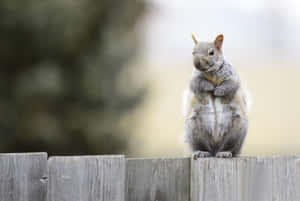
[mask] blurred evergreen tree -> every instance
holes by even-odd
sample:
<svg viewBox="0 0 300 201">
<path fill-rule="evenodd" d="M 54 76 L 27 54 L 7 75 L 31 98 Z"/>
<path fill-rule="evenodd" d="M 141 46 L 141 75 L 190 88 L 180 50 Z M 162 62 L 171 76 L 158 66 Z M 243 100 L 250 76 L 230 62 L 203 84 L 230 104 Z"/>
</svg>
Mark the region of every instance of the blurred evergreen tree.
<svg viewBox="0 0 300 201">
<path fill-rule="evenodd" d="M 50 154 L 66 154 L 70 153 L 81 154 L 125 153 L 128 149 L 128 135 L 130 128 L 124 130 L 120 125 L 120 119 L 140 102 L 144 89 L 130 91 L 131 77 L 125 87 L 120 87 L 120 73 L 126 68 L 130 68 L 127 63 L 134 57 L 138 49 L 138 32 L 135 28 L 138 21 L 144 14 L 146 6 L 143 0 L 133 0 L 129 1 L 119 0 L 30 0 L 23 1 L 14 0 L 1 0 L 0 5 L 0 136 L 0 152 L 15 152 L 46 151 Z"/>
</svg>

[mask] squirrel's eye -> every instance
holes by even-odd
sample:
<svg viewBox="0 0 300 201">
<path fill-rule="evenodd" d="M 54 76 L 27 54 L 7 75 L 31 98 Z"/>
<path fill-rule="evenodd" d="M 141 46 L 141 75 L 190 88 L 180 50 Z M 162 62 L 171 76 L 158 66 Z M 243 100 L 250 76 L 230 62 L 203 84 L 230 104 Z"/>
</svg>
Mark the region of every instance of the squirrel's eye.
<svg viewBox="0 0 300 201">
<path fill-rule="evenodd" d="M 209 53 L 210 56 L 214 55 L 214 50 L 210 50 Z"/>
</svg>

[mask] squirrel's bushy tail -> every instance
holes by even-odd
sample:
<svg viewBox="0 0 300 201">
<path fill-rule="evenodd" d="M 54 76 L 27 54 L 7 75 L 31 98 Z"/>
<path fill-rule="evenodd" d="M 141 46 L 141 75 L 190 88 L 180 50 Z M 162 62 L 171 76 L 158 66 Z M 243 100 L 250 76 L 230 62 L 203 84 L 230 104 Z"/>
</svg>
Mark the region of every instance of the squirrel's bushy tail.
<svg viewBox="0 0 300 201">
<path fill-rule="evenodd" d="M 192 99 L 192 95 L 189 89 L 187 88 L 186 88 L 183 93 L 182 104 L 182 112 L 184 119 L 187 118 L 189 112 L 191 99 Z"/>
<path fill-rule="evenodd" d="M 246 85 L 245 84 L 244 82 L 240 87 L 239 92 L 240 94 L 241 92 L 241 97 L 243 97 L 243 101 L 244 107 L 246 111 L 245 111 L 247 115 L 249 114 L 252 103 L 251 93 L 249 91 Z"/>
</svg>

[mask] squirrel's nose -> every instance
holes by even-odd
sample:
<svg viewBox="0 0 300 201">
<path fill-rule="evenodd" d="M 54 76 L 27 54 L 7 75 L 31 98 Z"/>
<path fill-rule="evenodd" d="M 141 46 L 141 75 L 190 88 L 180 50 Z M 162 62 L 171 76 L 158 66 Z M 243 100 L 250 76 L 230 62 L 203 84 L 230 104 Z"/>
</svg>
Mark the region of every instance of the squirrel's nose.
<svg viewBox="0 0 300 201">
<path fill-rule="evenodd" d="M 200 63 L 203 65 L 205 65 L 209 62 L 204 58 L 200 58 Z"/>
<path fill-rule="evenodd" d="M 194 61 L 194 64 L 197 69 L 200 69 L 201 68 L 201 64 L 200 61 Z"/>
</svg>

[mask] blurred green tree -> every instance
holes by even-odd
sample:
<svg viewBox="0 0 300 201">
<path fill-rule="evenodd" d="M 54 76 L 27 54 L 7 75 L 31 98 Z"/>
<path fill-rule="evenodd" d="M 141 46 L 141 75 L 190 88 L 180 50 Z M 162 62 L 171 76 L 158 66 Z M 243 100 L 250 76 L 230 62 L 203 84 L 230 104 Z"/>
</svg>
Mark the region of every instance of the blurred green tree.
<svg viewBox="0 0 300 201">
<path fill-rule="evenodd" d="M 81 154 L 127 153 L 128 149 L 128 135 L 130 128 L 124 130 L 120 124 L 120 119 L 140 102 L 144 92 L 143 88 L 131 90 L 132 78 L 127 78 L 126 86 L 120 86 L 121 73 L 131 66 L 126 64 L 136 55 L 138 48 L 138 31 L 135 27 L 147 8 L 143 0 L 133 0 L 129 1 L 119 0 L 30 0 L 23 1 L 15 0 L 1 0 L 0 5 L 0 136 L 0 152 L 9 152 L 46 151 L 50 154 L 67 154 L 72 153 Z"/>
</svg>

